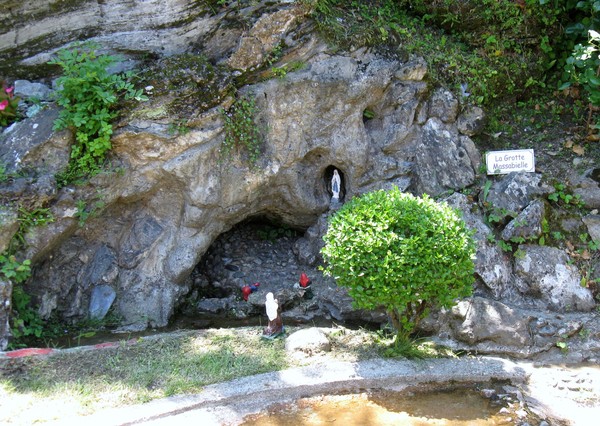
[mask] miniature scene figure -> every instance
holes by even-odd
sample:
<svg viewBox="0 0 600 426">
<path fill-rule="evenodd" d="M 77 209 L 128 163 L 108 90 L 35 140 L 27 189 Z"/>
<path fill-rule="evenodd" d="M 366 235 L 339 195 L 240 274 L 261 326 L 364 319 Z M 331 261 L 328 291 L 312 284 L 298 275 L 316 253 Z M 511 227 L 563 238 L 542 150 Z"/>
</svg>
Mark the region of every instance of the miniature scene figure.
<svg viewBox="0 0 600 426">
<path fill-rule="evenodd" d="M 261 285 L 259 283 L 255 283 L 251 285 L 246 285 L 242 287 L 241 292 L 242 290 L 242 296 L 245 301 L 248 301 L 248 298 L 251 293 L 253 293 L 259 289 L 257 288 Z"/>
<path fill-rule="evenodd" d="M 332 202 L 339 202 L 340 191 L 341 185 L 341 178 L 336 168 L 333 173 L 332 181 L 331 182 L 332 198 Z"/>
<path fill-rule="evenodd" d="M 273 339 L 279 336 L 284 334 L 285 331 L 283 326 L 283 322 L 280 313 L 278 301 L 274 297 L 273 293 L 269 292 L 266 296 L 266 300 L 265 304 L 267 316 L 269 321 L 267 327 L 263 331 L 262 337 L 268 339 Z"/>
<path fill-rule="evenodd" d="M 305 274 L 307 273 L 302 272 L 298 283 L 296 287 L 298 288 L 300 294 L 303 298 L 308 300 L 313 298 L 313 294 L 311 286 L 312 282 L 312 280 Z"/>
</svg>

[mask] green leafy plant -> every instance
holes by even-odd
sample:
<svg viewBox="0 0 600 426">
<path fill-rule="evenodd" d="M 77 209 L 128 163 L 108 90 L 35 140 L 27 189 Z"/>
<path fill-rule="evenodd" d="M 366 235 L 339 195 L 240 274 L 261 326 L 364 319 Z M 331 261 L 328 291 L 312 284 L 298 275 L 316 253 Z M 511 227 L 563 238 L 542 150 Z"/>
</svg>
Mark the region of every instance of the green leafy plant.
<svg viewBox="0 0 600 426">
<path fill-rule="evenodd" d="M 167 130 L 170 135 L 184 135 L 190 132 L 190 127 L 188 127 L 186 120 L 180 119 L 174 122 L 170 123 Z"/>
<path fill-rule="evenodd" d="M 10 280 L 15 283 L 20 283 L 24 281 L 29 277 L 30 273 L 30 260 L 25 260 L 19 263 L 14 255 L 10 255 L 2 254 L 0 257 L 0 271 L 2 275 L 3 279 Z"/>
<path fill-rule="evenodd" d="M 54 130 L 70 128 L 74 130 L 76 140 L 71 150 L 71 161 L 69 165 L 71 177 L 92 174 L 98 171 L 107 153 L 111 148 L 111 136 L 113 132 L 112 120 L 117 116 L 116 105 L 120 99 L 134 99 L 140 101 L 148 100 L 141 90 L 136 90 L 131 82 L 133 76 L 131 72 L 120 74 L 112 74 L 108 71 L 109 67 L 117 63 L 119 58 L 109 55 L 97 54 L 96 49 L 100 46 L 90 43 L 74 45 L 71 49 L 59 50 L 57 57 L 48 63 L 62 67 L 63 75 L 57 81 L 57 102 L 62 108 L 54 124 Z"/>
<path fill-rule="evenodd" d="M 256 111 L 256 105 L 254 99 L 244 96 L 235 101 L 233 105 L 227 110 L 221 109 L 221 115 L 224 121 L 225 136 L 220 148 L 220 153 L 221 159 L 231 156 L 233 152 L 242 150 L 246 152 L 248 160 L 251 166 L 255 166 L 261 154 L 262 140 L 259 128 L 255 121 Z"/>
<path fill-rule="evenodd" d="M 23 207 L 19 207 L 17 220 L 19 224 L 19 226 L 12 239 L 9 245 L 9 252 L 14 253 L 25 244 L 25 236 L 32 228 L 45 225 L 54 221 L 54 217 L 49 208 L 37 208 L 30 210 Z"/>
<path fill-rule="evenodd" d="M 570 55 L 565 60 L 561 86 L 559 90 L 569 89 L 573 86 L 584 90 L 588 104 L 587 126 L 589 130 L 598 129 L 598 124 L 593 122 L 593 114 L 600 105 L 600 34 L 596 31 L 600 29 L 600 4 L 595 0 L 584 0 L 580 1 L 568 1 L 566 7 L 574 17 L 574 21 L 565 27 L 565 33 L 568 40 L 571 40 L 573 44 Z"/>
<path fill-rule="evenodd" d="M 325 245 L 322 252 L 326 264 L 325 273 L 334 277 L 338 284 L 347 288 L 357 307 L 365 309 L 385 308 L 397 333 L 398 342 L 405 341 L 420 321 L 433 308 L 451 306 L 457 298 L 469 296 L 472 292 L 475 246 L 472 235 L 458 213 L 446 204 L 437 203 L 426 195 L 419 198 L 395 188 L 389 191 L 382 190 L 365 194 L 348 202 L 331 218 L 328 231 L 324 237 Z"/>
<path fill-rule="evenodd" d="M 17 111 L 20 98 L 14 96 L 14 86 L 6 86 L 3 81 L 1 85 L 0 96 L 0 126 L 3 127 L 7 126 L 13 122 L 17 117 Z"/>
<path fill-rule="evenodd" d="M 14 255 L 1 254 L 0 257 L 0 271 L 3 279 L 13 282 L 12 297 L 12 314 L 10 320 L 11 332 L 13 339 L 9 345 L 10 349 L 21 346 L 20 342 L 23 337 L 30 336 L 40 337 L 43 331 L 43 324 L 38 314 L 30 305 L 30 297 L 19 284 L 28 279 L 31 271 L 29 259 L 19 262 Z"/>
<path fill-rule="evenodd" d="M 561 204 L 568 207 L 572 206 L 579 207 L 583 207 L 584 204 L 579 195 L 574 195 L 570 193 L 566 185 L 562 183 L 557 183 L 553 185 L 556 191 L 548 195 L 548 200 L 552 201 L 558 204 Z"/>
<path fill-rule="evenodd" d="M 24 346 L 23 339 L 29 337 L 39 338 L 43 335 L 44 329 L 44 324 L 38 313 L 31 305 L 31 298 L 21 286 L 14 286 L 12 296 L 12 303 L 11 332 L 13 339 L 8 347 L 14 348 Z"/>
<path fill-rule="evenodd" d="M 97 200 L 90 206 L 83 200 L 78 200 L 76 204 L 77 211 L 74 216 L 78 218 L 78 226 L 83 227 L 89 218 L 93 217 L 97 214 L 99 210 L 103 208 L 105 204 L 102 200 Z"/>
</svg>

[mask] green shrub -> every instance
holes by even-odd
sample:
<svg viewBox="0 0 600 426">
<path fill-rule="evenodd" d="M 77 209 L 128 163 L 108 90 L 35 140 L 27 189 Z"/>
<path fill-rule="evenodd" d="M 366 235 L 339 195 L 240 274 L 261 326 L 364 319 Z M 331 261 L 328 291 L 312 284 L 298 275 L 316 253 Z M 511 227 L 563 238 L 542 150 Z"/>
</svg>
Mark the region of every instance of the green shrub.
<svg viewBox="0 0 600 426">
<path fill-rule="evenodd" d="M 589 113 L 587 124 L 589 128 L 598 128 L 597 124 L 592 122 L 592 115 L 595 109 L 600 108 L 600 33 L 593 30 L 589 30 L 589 38 L 587 43 L 580 43 L 575 46 L 571 55 L 566 61 L 563 78 L 565 81 L 559 89 L 564 90 L 574 85 L 582 88 L 585 93 L 586 99 L 589 105 L 588 109 Z"/>
<path fill-rule="evenodd" d="M 398 334 L 398 341 L 405 341 L 421 319 L 425 317 L 432 308 L 451 306 L 457 298 L 469 296 L 472 291 L 475 244 L 460 215 L 446 204 L 439 203 L 426 196 L 419 198 L 395 188 L 389 191 L 379 190 L 353 199 L 347 203 L 331 218 L 322 251 L 326 264 L 325 273 L 335 278 L 337 284 L 347 288 L 357 308 L 368 309 L 385 308 Z"/>
<path fill-rule="evenodd" d="M 59 66 L 63 69 L 63 76 L 57 80 L 57 103 L 63 108 L 54 124 L 54 130 L 73 128 L 77 140 L 71 150 L 70 176 L 76 177 L 96 172 L 104 160 L 106 154 L 111 148 L 111 137 L 113 130 L 111 122 L 117 115 L 115 106 L 120 99 L 134 99 L 140 101 L 147 99 L 140 90 L 136 90 L 130 81 L 134 75 L 130 72 L 122 74 L 110 74 L 108 68 L 118 62 L 118 58 L 110 55 L 99 55 L 94 51 L 98 46 L 91 43 L 77 44 L 71 49 L 58 51 L 57 58 L 48 63 Z"/>
</svg>

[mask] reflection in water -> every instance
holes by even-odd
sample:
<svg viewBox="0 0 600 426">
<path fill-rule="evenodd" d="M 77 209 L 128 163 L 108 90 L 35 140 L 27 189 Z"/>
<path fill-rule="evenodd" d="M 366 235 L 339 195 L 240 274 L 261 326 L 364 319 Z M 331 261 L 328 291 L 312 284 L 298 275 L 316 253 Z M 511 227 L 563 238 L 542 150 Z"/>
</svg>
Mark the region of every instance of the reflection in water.
<svg viewBox="0 0 600 426">
<path fill-rule="evenodd" d="M 242 425 L 246 426 L 286 426 L 355 425 L 382 426 L 397 425 L 426 426 L 430 425 L 463 426 L 514 425 L 516 420 L 515 412 L 507 408 L 507 404 L 502 405 L 493 403 L 475 390 L 459 390 L 431 392 L 415 394 L 408 394 L 381 390 L 368 393 L 350 395 L 324 396 L 299 400 L 291 406 L 275 408 L 268 413 L 252 417 Z M 526 419 L 520 418 L 519 424 Z"/>
</svg>

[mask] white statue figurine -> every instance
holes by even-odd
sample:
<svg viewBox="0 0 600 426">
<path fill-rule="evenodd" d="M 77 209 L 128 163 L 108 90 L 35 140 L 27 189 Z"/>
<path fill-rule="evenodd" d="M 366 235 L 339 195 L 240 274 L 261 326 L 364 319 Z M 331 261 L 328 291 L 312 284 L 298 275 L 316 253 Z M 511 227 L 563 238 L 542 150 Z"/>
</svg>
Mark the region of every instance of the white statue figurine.
<svg viewBox="0 0 600 426">
<path fill-rule="evenodd" d="M 265 306 L 267 315 L 269 321 L 267 327 L 263 331 L 262 338 L 273 339 L 280 335 L 284 334 L 284 329 L 282 319 L 280 315 L 278 301 L 274 297 L 273 293 L 269 292 L 266 296 Z"/>
<path fill-rule="evenodd" d="M 332 199 L 332 201 L 339 201 L 339 200 L 341 181 L 341 180 L 338 172 L 336 168 L 333 173 L 333 175 L 331 183 L 331 189 L 333 194 Z"/>
</svg>

